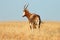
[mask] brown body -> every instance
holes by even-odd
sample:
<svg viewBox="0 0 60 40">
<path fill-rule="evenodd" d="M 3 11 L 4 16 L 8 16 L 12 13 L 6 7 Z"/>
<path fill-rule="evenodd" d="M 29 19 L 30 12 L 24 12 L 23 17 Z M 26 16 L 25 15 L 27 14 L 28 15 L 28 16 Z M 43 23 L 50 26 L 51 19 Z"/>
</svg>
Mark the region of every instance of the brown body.
<svg viewBox="0 0 60 40">
<path fill-rule="evenodd" d="M 41 20 L 39 15 L 30 13 L 27 9 L 27 7 L 25 8 L 24 9 L 23 13 L 24 11 L 23 15 L 24 13 L 23 17 L 27 16 L 26 17 L 28 18 L 30 26 L 31 29 L 38 28 L 40 28 Z"/>
</svg>

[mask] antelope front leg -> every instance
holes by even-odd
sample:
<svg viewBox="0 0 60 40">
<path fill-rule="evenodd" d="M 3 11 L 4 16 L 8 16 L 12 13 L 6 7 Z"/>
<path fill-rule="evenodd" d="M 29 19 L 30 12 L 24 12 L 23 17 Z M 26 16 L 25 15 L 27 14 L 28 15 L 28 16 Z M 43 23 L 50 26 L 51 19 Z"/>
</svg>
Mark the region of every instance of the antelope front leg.
<svg viewBox="0 0 60 40">
<path fill-rule="evenodd" d="M 33 26 L 31 22 L 29 22 L 30 26 L 30 29 L 32 29 L 32 25 Z"/>
<path fill-rule="evenodd" d="M 30 22 L 30 29 L 32 29 L 31 24 Z"/>
<path fill-rule="evenodd" d="M 30 23 L 30 28 L 33 32 L 33 23 Z"/>
</svg>

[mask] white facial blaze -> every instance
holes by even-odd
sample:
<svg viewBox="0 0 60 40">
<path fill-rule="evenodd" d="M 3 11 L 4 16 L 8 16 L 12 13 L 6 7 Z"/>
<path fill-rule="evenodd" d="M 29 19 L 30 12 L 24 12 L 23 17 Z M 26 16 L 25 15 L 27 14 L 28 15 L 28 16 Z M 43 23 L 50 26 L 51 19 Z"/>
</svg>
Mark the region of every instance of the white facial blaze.
<svg viewBox="0 0 60 40">
<path fill-rule="evenodd" d="M 25 12 L 23 12 L 23 15 L 25 15 Z"/>
</svg>

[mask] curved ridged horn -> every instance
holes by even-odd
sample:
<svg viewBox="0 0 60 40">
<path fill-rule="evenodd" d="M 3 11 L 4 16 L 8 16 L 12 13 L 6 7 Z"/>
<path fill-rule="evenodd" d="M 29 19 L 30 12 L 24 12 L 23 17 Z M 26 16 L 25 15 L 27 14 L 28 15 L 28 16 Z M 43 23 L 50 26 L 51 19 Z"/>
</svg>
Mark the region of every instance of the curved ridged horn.
<svg viewBox="0 0 60 40">
<path fill-rule="evenodd" d="M 28 5 L 26 3 L 24 6 L 24 9 L 27 9 Z"/>
<path fill-rule="evenodd" d="M 26 5 L 25 3 L 24 8 L 25 10 Z"/>
</svg>

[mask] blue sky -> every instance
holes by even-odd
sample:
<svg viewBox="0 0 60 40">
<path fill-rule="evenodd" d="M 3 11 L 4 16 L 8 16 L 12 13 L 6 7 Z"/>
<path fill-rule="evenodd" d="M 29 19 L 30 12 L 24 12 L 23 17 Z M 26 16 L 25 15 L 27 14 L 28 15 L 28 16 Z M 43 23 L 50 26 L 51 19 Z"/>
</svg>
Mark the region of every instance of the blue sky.
<svg viewBox="0 0 60 40">
<path fill-rule="evenodd" d="M 35 13 L 40 15 L 42 20 L 53 21 L 60 21 L 60 0 L 0 0 L 0 21 L 16 21 L 14 20 L 19 21 L 23 21 L 27 20 L 26 16 L 25 18 L 22 17 L 23 9 L 25 3 L 29 3 L 29 5 L 28 9 L 31 13 Z"/>
</svg>

